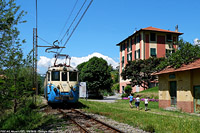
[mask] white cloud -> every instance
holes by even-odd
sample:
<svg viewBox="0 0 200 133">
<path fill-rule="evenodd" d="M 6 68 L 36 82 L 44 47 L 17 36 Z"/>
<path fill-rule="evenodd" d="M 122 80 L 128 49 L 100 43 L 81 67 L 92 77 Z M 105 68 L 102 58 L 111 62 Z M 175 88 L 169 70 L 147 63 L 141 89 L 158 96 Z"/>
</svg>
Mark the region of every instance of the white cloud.
<svg viewBox="0 0 200 133">
<path fill-rule="evenodd" d="M 111 58 L 109 57 L 96 52 L 94 53 L 84 57 L 71 57 L 70 65 L 73 67 L 75 67 L 80 64 L 84 62 L 86 62 L 91 58 L 97 56 L 95 57 L 100 57 L 107 61 L 107 62 L 110 66 L 110 64 L 114 67 L 112 68 L 116 68 L 119 64 L 119 63 L 115 61 Z M 55 58 L 48 58 L 44 56 L 40 56 L 40 58 L 38 62 L 38 66 L 40 70 L 39 72 L 41 73 L 45 73 L 45 72 L 48 68 L 48 67 L 52 66 L 55 60 Z M 57 63 L 58 62 L 59 63 L 63 63 L 65 62 L 64 59 L 58 59 Z"/>
<path fill-rule="evenodd" d="M 194 41 L 194 45 L 200 45 L 200 40 L 197 38 L 195 38 Z"/>
</svg>

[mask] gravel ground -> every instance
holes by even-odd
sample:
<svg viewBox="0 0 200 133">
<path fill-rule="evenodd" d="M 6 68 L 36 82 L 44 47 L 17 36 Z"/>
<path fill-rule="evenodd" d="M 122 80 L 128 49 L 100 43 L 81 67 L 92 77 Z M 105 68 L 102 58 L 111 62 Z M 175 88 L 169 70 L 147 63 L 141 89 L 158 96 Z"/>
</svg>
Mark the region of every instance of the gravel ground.
<svg viewBox="0 0 200 133">
<path fill-rule="evenodd" d="M 122 131 L 126 133 L 148 133 L 140 129 L 136 128 L 133 127 L 127 124 L 121 123 L 118 122 L 108 118 L 104 116 L 99 115 L 90 113 L 84 113 L 91 116 L 92 116 L 92 117 L 104 122 L 105 123 L 106 123 Z"/>
</svg>

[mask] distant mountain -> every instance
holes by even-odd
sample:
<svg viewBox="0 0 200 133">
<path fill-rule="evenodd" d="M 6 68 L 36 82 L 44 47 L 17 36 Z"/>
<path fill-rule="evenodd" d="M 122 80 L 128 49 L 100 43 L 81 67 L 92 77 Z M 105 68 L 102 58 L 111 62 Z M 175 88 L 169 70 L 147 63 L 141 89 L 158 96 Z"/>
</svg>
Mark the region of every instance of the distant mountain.
<svg viewBox="0 0 200 133">
<path fill-rule="evenodd" d="M 95 57 L 100 57 L 107 61 L 107 62 L 110 66 L 110 64 L 114 67 L 112 68 L 117 68 L 115 67 L 119 66 L 119 63 L 115 61 L 111 58 L 109 57 L 96 52 L 94 53 L 93 53 L 87 56 L 83 57 L 71 57 L 71 60 L 70 65 L 73 67 L 75 67 L 80 64 L 84 62 L 87 62 L 90 58 Z M 48 68 L 49 67 L 53 65 L 55 58 L 49 58 L 44 56 L 40 56 L 40 58 L 38 62 L 39 73 L 43 73 L 42 74 L 46 72 Z M 59 63 L 63 63 L 64 61 L 64 59 L 59 59 L 58 61 Z"/>
</svg>

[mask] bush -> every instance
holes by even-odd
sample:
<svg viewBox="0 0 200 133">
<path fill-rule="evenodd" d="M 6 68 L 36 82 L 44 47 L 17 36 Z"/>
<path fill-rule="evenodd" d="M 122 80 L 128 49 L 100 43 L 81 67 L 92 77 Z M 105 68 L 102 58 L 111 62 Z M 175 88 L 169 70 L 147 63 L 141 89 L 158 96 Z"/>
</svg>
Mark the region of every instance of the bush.
<svg viewBox="0 0 200 133">
<path fill-rule="evenodd" d="M 120 86 L 119 88 L 119 83 L 117 83 L 113 85 L 111 89 L 113 92 L 119 92 Z"/>
<path fill-rule="evenodd" d="M 131 94 L 132 90 L 132 87 L 129 85 L 128 84 L 125 88 L 125 90 L 124 90 L 126 94 Z"/>
<path fill-rule="evenodd" d="M 130 96 L 126 93 L 125 93 L 121 95 L 122 99 L 123 97 L 127 97 Z"/>
<path fill-rule="evenodd" d="M 28 102 L 23 108 L 19 109 L 16 113 L 12 113 L 4 117 L 4 119 L 0 121 L 0 129 L 5 130 L 28 130 L 35 129 L 38 125 L 42 119 L 42 114 L 35 111 L 31 108 L 35 108 L 35 106 L 32 102 Z"/>
</svg>

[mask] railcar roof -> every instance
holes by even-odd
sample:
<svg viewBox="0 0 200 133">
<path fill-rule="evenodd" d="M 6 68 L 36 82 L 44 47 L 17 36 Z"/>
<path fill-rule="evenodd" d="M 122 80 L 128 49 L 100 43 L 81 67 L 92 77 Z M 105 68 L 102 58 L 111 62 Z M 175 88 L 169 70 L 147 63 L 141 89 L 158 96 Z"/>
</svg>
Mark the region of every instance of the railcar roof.
<svg viewBox="0 0 200 133">
<path fill-rule="evenodd" d="M 79 71 L 77 69 L 70 66 L 55 66 L 57 67 L 53 66 L 51 67 L 50 68 L 49 66 L 48 71 L 57 71 L 55 70 L 59 71 Z M 66 70 L 64 70 L 64 69 L 65 69 Z"/>
</svg>

